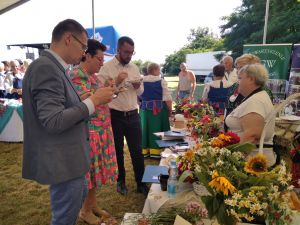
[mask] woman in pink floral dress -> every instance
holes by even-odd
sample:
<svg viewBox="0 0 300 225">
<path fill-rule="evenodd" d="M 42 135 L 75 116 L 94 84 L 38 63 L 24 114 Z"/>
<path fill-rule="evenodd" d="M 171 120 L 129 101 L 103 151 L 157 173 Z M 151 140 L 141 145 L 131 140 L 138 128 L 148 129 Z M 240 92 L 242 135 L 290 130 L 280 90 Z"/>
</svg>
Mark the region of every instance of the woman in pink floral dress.
<svg viewBox="0 0 300 225">
<path fill-rule="evenodd" d="M 118 170 L 115 152 L 114 142 L 109 109 L 107 105 L 100 105 L 95 108 L 95 112 L 90 117 L 88 122 L 90 137 L 90 155 L 91 159 L 90 170 L 86 175 L 86 179 L 88 183 L 88 187 L 89 191 L 82 208 L 79 217 L 89 224 L 100 224 L 101 220 L 96 216 L 103 217 L 109 217 L 108 213 L 97 206 L 96 189 L 109 182 L 113 182 L 117 180 Z M 103 60 L 104 56 L 103 53 L 106 49 L 106 46 L 95 40 L 89 39 L 88 42 L 88 49 L 79 66 L 74 67 L 70 74 L 73 83 L 78 93 L 81 97 L 83 99 L 87 98 L 94 90 L 104 86 L 97 78 L 96 74 L 103 64 Z"/>
</svg>

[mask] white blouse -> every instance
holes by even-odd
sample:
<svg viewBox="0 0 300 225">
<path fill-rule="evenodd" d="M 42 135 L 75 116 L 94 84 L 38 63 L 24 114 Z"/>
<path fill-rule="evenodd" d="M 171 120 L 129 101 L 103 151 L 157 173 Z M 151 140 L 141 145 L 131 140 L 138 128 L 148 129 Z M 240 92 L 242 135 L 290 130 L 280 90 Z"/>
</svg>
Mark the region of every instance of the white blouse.
<svg viewBox="0 0 300 225">
<path fill-rule="evenodd" d="M 262 116 L 264 119 L 265 123 L 269 121 L 271 122 L 267 125 L 266 129 L 266 133 L 264 141 L 264 143 L 271 144 L 273 143 L 273 138 L 275 130 L 275 116 L 271 117 L 273 118 L 268 118 L 270 114 L 274 109 L 273 105 L 268 94 L 264 91 L 261 91 L 253 95 L 243 102 L 236 108 L 227 116 L 225 121 L 227 125 L 229 128 L 229 130 L 239 135 L 240 137 L 243 136 L 244 132 L 241 125 L 240 118 L 248 114 L 253 112 L 258 114 Z"/>
</svg>

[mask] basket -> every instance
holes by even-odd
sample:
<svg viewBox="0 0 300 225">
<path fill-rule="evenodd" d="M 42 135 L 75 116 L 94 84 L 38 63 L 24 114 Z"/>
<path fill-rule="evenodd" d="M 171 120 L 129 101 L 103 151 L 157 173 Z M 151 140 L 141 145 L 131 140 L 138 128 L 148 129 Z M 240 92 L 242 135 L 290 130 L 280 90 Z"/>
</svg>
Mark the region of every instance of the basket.
<svg viewBox="0 0 300 225">
<path fill-rule="evenodd" d="M 193 189 L 195 193 L 199 196 L 207 196 L 211 195 L 208 191 L 205 186 L 201 184 L 197 181 L 195 182 L 193 182 Z"/>
<path fill-rule="evenodd" d="M 174 121 L 174 127 L 180 129 L 185 128 L 185 121 Z"/>
<path fill-rule="evenodd" d="M 292 100 L 300 98 L 300 93 L 296 93 L 291 95 L 278 105 L 276 107 L 271 114 L 267 117 L 267 121 L 268 121 L 265 125 L 262 132 L 259 145 L 259 153 L 262 154 L 263 154 L 263 146 L 266 133 L 266 128 L 269 122 L 272 121 L 270 118 L 275 117 L 285 106 L 285 105 L 289 104 Z"/>
</svg>

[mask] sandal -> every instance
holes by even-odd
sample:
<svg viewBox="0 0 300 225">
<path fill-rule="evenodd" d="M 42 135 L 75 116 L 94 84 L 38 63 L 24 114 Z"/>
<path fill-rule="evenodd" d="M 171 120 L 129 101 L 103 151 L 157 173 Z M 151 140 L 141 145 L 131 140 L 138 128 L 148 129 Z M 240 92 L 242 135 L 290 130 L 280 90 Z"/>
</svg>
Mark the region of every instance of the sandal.
<svg viewBox="0 0 300 225">
<path fill-rule="evenodd" d="M 102 221 L 101 219 L 100 219 L 92 213 L 84 213 L 80 212 L 79 214 L 79 218 L 90 225 L 100 225 Z"/>
</svg>

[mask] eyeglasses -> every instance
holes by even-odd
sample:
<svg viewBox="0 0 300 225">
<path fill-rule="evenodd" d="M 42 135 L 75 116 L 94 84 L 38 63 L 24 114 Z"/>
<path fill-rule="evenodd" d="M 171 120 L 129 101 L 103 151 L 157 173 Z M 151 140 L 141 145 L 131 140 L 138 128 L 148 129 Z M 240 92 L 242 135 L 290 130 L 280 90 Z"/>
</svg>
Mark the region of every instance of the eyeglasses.
<svg viewBox="0 0 300 225">
<path fill-rule="evenodd" d="M 125 55 L 135 55 L 136 52 L 134 51 L 123 51 L 121 52 Z"/>
<path fill-rule="evenodd" d="M 71 34 L 74 39 L 80 44 L 81 44 L 82 50 L 85 52 L 88 48 L 88 46 L 81 42 L 75 35 Z"/>
</svg>

